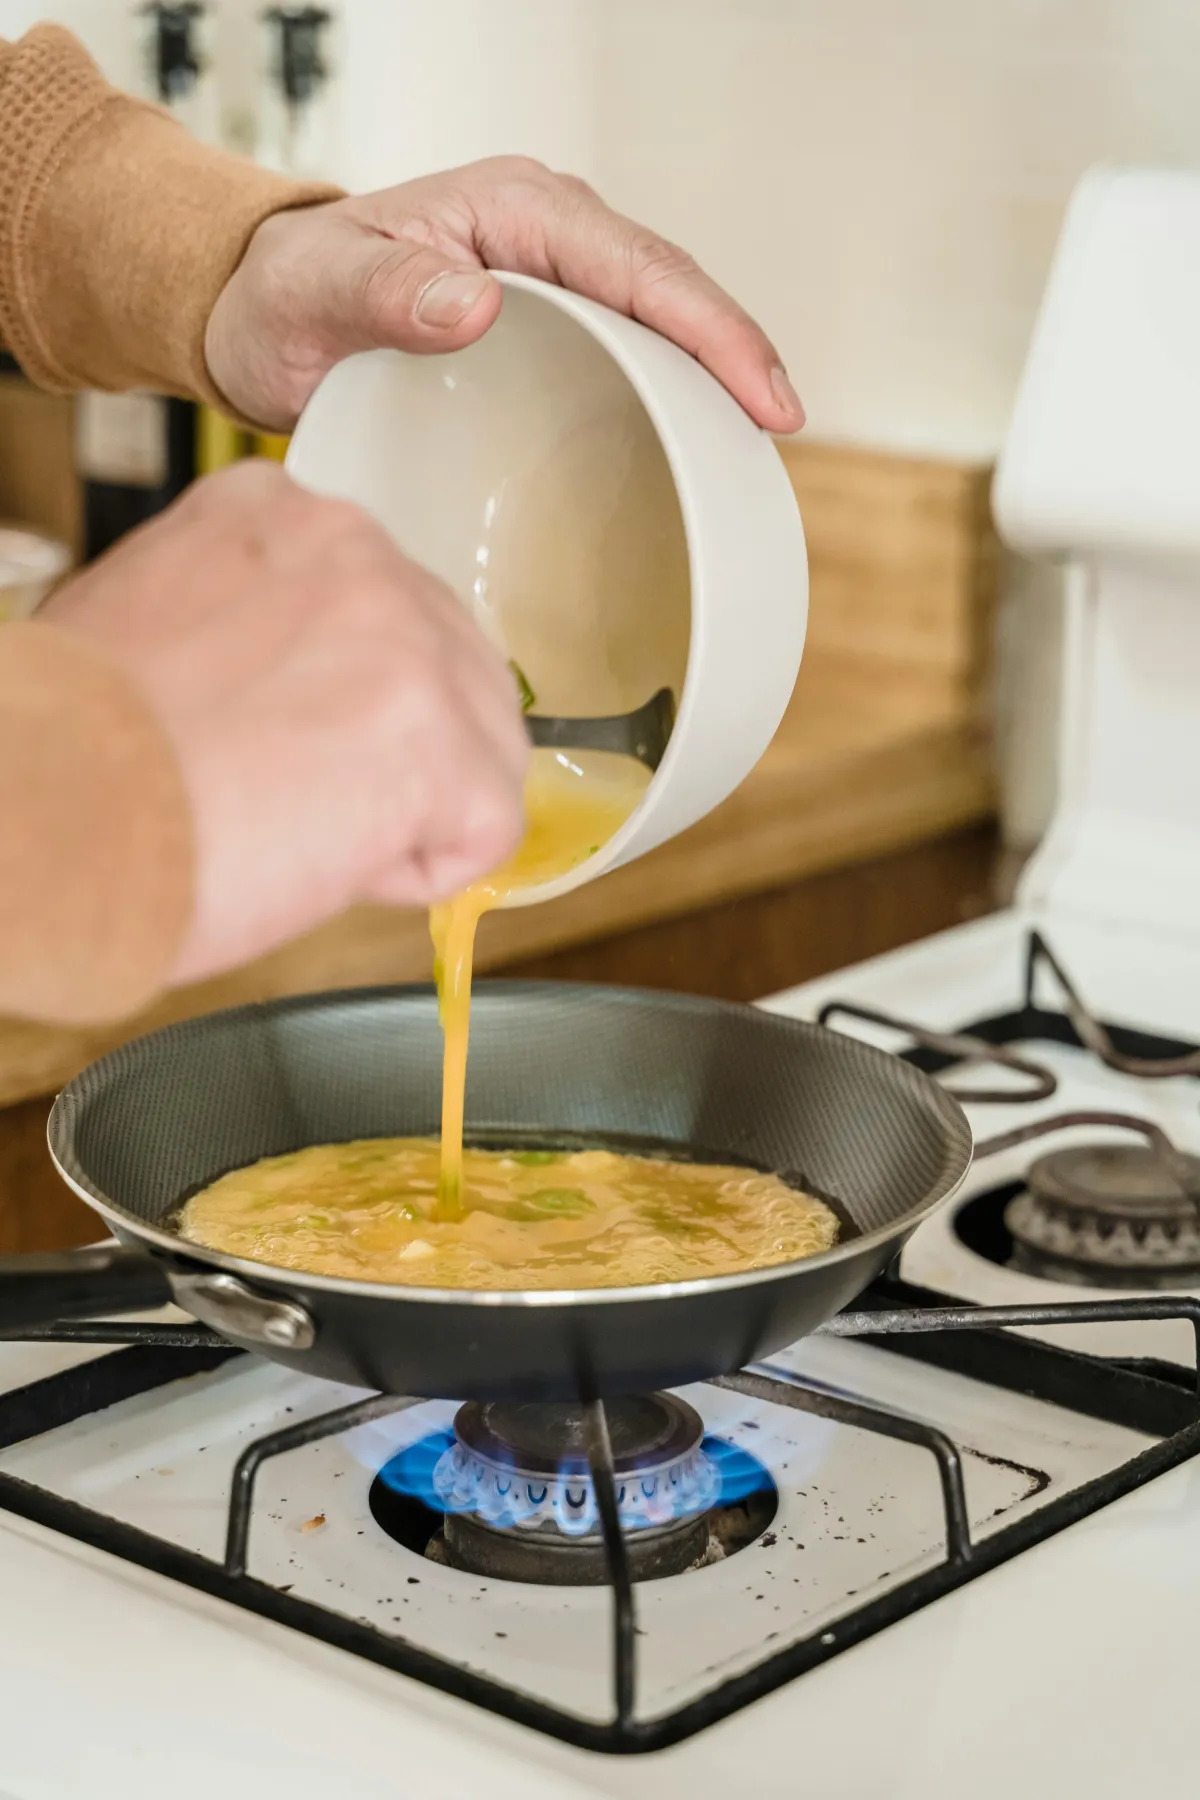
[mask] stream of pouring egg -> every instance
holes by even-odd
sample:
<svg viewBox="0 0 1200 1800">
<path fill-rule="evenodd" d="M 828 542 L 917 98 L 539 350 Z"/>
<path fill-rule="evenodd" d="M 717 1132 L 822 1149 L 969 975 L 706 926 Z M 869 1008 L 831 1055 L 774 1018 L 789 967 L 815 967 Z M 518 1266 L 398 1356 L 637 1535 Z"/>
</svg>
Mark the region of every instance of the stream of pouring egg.
<svg viewBox="0 0 1200 1800">
<path fill-rule="evenodd" d="M 437 1215 L 444 1222 L 462 1216 L 462 1149 L 473 953 L 480 916 L 522 888 L 545 883 L 573 869 L 597 851 L 627 819 L 643 797 L 650 778 L 649 771 L 633 758 L 595 752 L 582 753 L 535 750 L 525 785 L 525 833 L 515 852 L 498 868 L 459 895 L 430 909 L 430 926 L 435 952 L 434 968 L 444 1040 L 440 1170 Z"/>
</svg>

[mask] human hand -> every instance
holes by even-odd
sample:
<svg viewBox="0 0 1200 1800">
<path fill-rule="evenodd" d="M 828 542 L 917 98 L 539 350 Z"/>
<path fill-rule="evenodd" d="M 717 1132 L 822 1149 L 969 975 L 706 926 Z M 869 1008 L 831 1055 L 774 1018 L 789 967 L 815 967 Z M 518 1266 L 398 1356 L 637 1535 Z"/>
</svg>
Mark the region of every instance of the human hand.
<svg viewBox="0 0 1200 1800">
<path fill-rule="evenodd" d="M 272 430 L 288 430 L 323 375 L 339 360 L 356 351 L 391 345 L 414 353 L 456 350 L 480 338 L 500 313 L 501 288 L 487 270 L 516 271 L 557 283 L 630 315 L 677 342 L 716 375 L 760 425 L 784 434 L 799 429 L 805 415 L 774 348 L 759 327 L 683 251 L 609 209 L 584 183 L 522 157 L 500 157 L 365 195 L 277 213 L 261 223 L 210 315 L 204 348 L 211 378 L 237 412 Z"/>
<path fill-rule="evenodd" d="M 198 980 L 259 954 L 358 900 L 421 904 L 450 895 L 504 858 L 520 836 L 527 742 L 512 674 L 445 586 L 398 551 L 384 531 L 356 506 L 311 495 L 270 462 L 248 462 L 196 484 L 180 501 L 59 590 L 40 616 L 86 641 L 135 680 L 174 744 L 193 811 L 196 861 L 194 911 L 173 979 Z"/>
</svg>

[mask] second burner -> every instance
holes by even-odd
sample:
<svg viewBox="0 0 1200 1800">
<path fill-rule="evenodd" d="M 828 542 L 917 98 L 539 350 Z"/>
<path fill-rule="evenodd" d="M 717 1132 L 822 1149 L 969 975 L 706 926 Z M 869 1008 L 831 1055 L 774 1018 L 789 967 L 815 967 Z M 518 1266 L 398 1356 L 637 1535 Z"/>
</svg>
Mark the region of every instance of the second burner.
<svg viewBox="0 0 1200 1800">
<path fill-rule="evenodd" d="M 1115 1144 L 1079 1144 L 1038 1159 L 1029 1170 L 1026 1187 L 1005 1207 L 1004 1222 L 1013 1240 L 1013 1267 L 1032 1275 L 1105 1287 L 1179 1287 L 1200 1278 L 1200 1217 L 1196 1204 L 1147 1145 Z M 1200 1193 L 1200 1156 L 1186 1159 Z"/>
</svg>

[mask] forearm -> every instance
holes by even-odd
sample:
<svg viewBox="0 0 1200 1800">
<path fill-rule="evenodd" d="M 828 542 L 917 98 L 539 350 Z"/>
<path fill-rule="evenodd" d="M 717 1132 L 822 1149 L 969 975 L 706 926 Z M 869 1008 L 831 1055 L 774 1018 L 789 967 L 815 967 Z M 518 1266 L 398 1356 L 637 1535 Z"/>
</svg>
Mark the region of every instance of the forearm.
<svg viewBox="0 0 1200 1800">
<path fill-rule="evenodd" d="M 78 43 L 60 27 L 40 26 L 15 43 L 0 42 L 0 337 L 34 381 L 49 388 L 154 389 L 221 402 L 205 366 L 203 344 L 208 315 L 259 223 L 274 212 L 334 196 L 338 190 L 323 184 L 293 182 L 196 143 L 168 114 L 111 89 Z"/>
<path fill-rule="evenodd" d="M 192 827 L 183 785 L 168 739 L 127 676 L 65 634 L 39 622 L 0 627 L 0 1012 L 64 1023 L 93 1023 L 126 1016 L 145 1004 L 168 980 L 190 917 L 192 893 Z"/>
</svg>

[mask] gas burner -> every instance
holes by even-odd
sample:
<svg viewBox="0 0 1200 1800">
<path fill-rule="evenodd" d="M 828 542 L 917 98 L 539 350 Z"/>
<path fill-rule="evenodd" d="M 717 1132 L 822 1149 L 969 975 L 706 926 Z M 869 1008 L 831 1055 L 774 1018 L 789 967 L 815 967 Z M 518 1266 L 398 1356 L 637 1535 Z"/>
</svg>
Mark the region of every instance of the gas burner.
<svg viewBox="0 0 1200 1800">
<path fill-rule="evenodd" d="M 1200 1279 L 1200 1218 L 1194 1198 L 1183 1188 L 1150 1145 L 1094 1144 L 1075 1145 L 1037 1160 L 1028 1171 L 1027 1185 L 1004 1209 L 1004 1223 L 1013 1240 L 1012 1266 L 1023 1273 L 1103 1287 L 1177 1287 Z M 1186 1157 L 1194 1189 L 1200 1189 L 1200 1157 Z"/>
<path fill-rule="evenodd" d="M 583 1407 L 532 1403 L 466 1403 L 456 1414 L 453 1431 L 412 1445 L 381 1470 L 369 1494 L 373 1517 L 395 1541 L 438 1562 L 489 1578 L 548 1585 L 593 1585 L 609 1580 L 602 1519 L 589 1463 L 587 1414 Z M 611 1449 L 614 1495 L 633 1580 L 654 1579 L 705 1566 L 746 1547 L 766 1530 L 776 1509 L 778 1495 L 768 1471 L 750 1454 L 724 1439 L 706 1437 L 699 1414 L 674 1394 L 653 1393 L 606 1402 L 605 1411 Z"/>
<path fill-rule="evenodd" d="M 1062 1130 L 1101 1127 L 1129 1132 L 1144 1140 L 1139 1145 L 1082 1142 L 1034 1161 L 1021 1182 L 979 1193 L 955 1211 L 954 1232 L 968 1248 L 997 1264 L 1036 1277 L 1112 1289 L 1188 1289 L 1200 1282 L 1200 1157 L 1180 1151 L 1156 1123 L 1135 1115 L 1084 1110 L 1053 1115 L 976 1143 L 977 1162 Z"/>
<path fill-rule="evenodd" d="M 597 1497 L 588 1462 L 585 1413 L 577 1406 L 525 1403 L 467 1403 L 454 1420 L 455 1441 L 434 1470 L 434 1487 L 446 1511 L 444 1537 L 447 1559 L 454 1566 L 497 1578 L 571 1585 L 606 1580 L 606 1563 Z M 719 1496 L 718 1469 L 702 1447 L 703 1424 L 695 1410 L 671 1394 L 651 1394 L 614 1401 L 606 1407 L 619 1518 L 627 1534 L 633 1573 L 641 1579 L 678 1573 L 704 1559 L 708 1540 L 707 1513 Z"/>
</svg>

